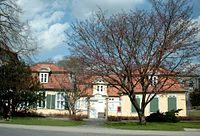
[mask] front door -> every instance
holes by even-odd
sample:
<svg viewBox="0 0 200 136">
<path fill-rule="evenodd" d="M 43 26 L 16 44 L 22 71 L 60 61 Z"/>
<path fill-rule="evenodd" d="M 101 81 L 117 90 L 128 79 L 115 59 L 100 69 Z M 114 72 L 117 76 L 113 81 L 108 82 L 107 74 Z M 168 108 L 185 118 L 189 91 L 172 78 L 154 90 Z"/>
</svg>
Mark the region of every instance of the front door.
<svg viewBox="0 0 200 136">
<path fill-rule="evenodd" d="M 98 102 L 99 101 L 91 100 L 90 103 L 90 107 L 89 111 L 90 109 L 89 114 L 89 118 L 98 118 L 98 112 L 96 106 L 97 108 Z"/>
<path fill-rule="evenodd" d="M 104 117 L 105 102 L 103 97 L 101 96 L 97 96 L 93 97 L 90 101 L 90 105 L 89 118 L 100 118 Z"/>
</svg>

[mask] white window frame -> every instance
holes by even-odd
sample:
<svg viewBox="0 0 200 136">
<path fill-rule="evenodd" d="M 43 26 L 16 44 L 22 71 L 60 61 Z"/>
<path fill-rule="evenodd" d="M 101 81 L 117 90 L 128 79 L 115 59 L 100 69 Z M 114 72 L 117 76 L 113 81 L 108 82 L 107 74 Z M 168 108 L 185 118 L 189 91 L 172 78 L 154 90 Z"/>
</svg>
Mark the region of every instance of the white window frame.
<svg viewBox="0 0 200 136">
<path fill-rule="evenodd" d="M 39 78 L 41 83 L 48 83 L 49 73 L 39 73 Z"/>
<path fill-rule="evenodd" d="M 156 75 L 152 75 L 154 76 L 150 75 L 149 78 L 151 86 L 156 86 L 158 83 L 158 76 Z"/>
<path fill-rule="evenodd" d="M 87 98 L 85 97 L 81 98 L 79 98 L 76 102 L 75 106 L 76 110 L 85 111 L 87 111 L 88 107 L 88 105 Z"/>
<path fill-rule="evenodd" d="M 65 93 L 63 92 L 59 92 L 57 93 L 56 94 L 56 104 L 55 102 L 56 109 L 65 109 L 65 100 L 64 96 L 65 98 Z"/>
<path fill-rule="evenodd" d="M 118 106 L 120 106 L 120 102 L 119 98 L 113 97 L 109 97 L 108 100 L 108 111 L 111 112 L 117 112 L 118 108 L 117 110 Z"/>
<path fill-rule="evenodd" d="M 97 92 L 104 92 L 104 86 L 102 85 L 97 85 Z"/>
<path fill-rule="evenodd" d="M 81 108 L 81 100 L 79 98 L 77 101 L 76 99 L 75 108 L 76 110 L 80 110 Z"/>
</svg>

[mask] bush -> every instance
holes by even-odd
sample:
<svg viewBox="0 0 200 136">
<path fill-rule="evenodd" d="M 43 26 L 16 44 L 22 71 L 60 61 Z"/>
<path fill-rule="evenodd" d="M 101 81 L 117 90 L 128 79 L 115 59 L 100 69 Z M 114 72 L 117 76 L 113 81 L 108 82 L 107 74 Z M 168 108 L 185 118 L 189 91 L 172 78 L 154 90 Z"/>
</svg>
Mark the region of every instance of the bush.
<svg viewBox="0 0 200 136">
<path fill-rule="evenodd" d="M 156 113 L 153 113 L 146 117 L 146 121 L 149 122 L 174 122 L 172 123 L 178 122 L 180 121 L 178 117 L 175 115 L 180 111 L 182 110 L 180 109 L 176 110 L 173 110 L 168 112 L 162 113 L 161 114 L 158 110 Z"/>
<path fill-rule="evenodd" d="M 158 110 L 156 113 L 153 113 L 146 117 L 146 121 L 149 122 L 166 122 L 166 118 L 164 114 L 159 112 Z"/>
<path fill-rule="evenodd" d="M 167 122 L 171 122 L 175 123 L 181 121 L 177 118 L 176 114 L 178 114 L 178 112 L 182 109 L 177 109 L 179 110 L 174 110 L 167 112 L 165 112 L 166 123 Z"/>
<path fill-rule="evenodd" d="M 107 120 L 110 121 L 121 121 L 123 119 L 119 116 L 108 116 Z"/>
<path fill-rule="evenodd" d="M 138 116 L 120 116 L 121 118 L 121 120 L 139 120 Z"/>
<path fill-rule="evenodd" d="M 16 117 L 45 117 L 41 114 L 39 114 L 35 112 L 31 111 L 26 112 L 24 111 L 17 111 L 11 114 L 13 115 L 11 116 Z"/>
<path fill-rule="evenodd" d="M 86 116 L 78 115 L 71 115 L 70 118 L 71 120 L 78 121 L 83 121 L 83 120 L 85 117 Z"/>
<path fill-rule="evenodd" d="M 192 108 L 196 110 L 200 110 L 200 106 L 193 106 Z"/>
</svg>

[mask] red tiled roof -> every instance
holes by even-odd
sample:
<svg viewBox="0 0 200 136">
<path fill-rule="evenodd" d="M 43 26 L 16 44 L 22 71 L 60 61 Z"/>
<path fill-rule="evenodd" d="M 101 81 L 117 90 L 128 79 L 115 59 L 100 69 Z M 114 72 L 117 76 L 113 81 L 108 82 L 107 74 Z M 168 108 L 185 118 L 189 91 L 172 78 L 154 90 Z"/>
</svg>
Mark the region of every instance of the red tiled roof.
<svg viewBox="0 0 200 136">
<path fill-rule="evenodd" d="M 48 83 L 41 83 L 41 86 L 44 88 L 42 89 L 49 90 L 47 89 L 52 90 L 57 90 L 65 88 L 69 88 L 70 86 L 70 82 L 68 78 L 68 74 L 64 69 L 63 67 L 59 67 L 54 64 L 36 64 L 32 66 L 31 69 L 34 72 L 33 75 L 34 76 L 38 77 L 38 81 L 39 79 L 39 73 L 41 68 L 47 68 L 51 71 L 49 71 Z M 58 73 L 53 73 L 56 72 Z"/>
<path fill-rule="evenodd" d="M 34 71 L 38 71 L 38 73 L 40 69 L 43 68 L 50 68 L 51 71 L 55 71 L 66 72 L 63 67 L 56 66 L 55 64 L 47 63 L 40 63 L 42 64 L 38 63 L 40 64 L 36 64 L 31 67 L 31 70 Z"/>
<path fill-rule="evenodd" d="M 59 67 L 54 64 L 36 64 L 31 67 L 31 68 L 33 72 L 33 76 L 37 76 L 38 78 L 38 74 L 41 68 L 49 68 L 50 70 L 49 79 L 48 83 L 43 83 L 41 84 L 44 89 L 47 90 L 57 90 L 65 88 L 70 88 L 71 85 L 69 80 L 67 71 L 62 67 Z M 85 92 L 85 94 L 92 95 L 93 88 L 92 90 L 92 84 L 96 84 L 93 82 L 97 80 L 102 80 L 101 77 L 95 76 L 91 76 L 93 77 L 86 77 L 82 78 L 81 76 L 80 80 L 81 78 L 84 80 L 86 79 L 87 84 L 82 84 L 79 86 L 81 90 Z M 175 92 L 181 92 L 185 90 L 183 88 L 180 84 L 174 77 L 173 79 L 171 79 L 166 82 L 166 87 L 165 85 L 162 89 L 166 91 Z M 109 86 L 108 87 L 107 91 L 109 96 L 118 96 L 118 94 L 119 90 L 112 86 L 107 85 Z M 141 93 L 142 91 L 142 87 L 139 85 L 137 85 L 135 89 L 136 91 L 134 92 L 138 93 Z M 172 86 L 168 86 L 172 84 L 170 83 L 174 83 L 174 85 Z M 149 89 L 151 90 L 151 86 Z M 57 73 L 54 72 L 56 71 Z"/>
</svg>

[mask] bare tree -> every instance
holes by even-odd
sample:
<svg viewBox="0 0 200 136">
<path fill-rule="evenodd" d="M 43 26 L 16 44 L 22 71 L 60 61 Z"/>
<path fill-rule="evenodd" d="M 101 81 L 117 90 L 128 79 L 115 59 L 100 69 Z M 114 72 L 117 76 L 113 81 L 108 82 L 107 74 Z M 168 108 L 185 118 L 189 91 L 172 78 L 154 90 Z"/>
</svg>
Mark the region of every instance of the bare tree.
<svg viewBox="0 0 200 136">
<path fill-rule="evenodd" d="M 1 86 L 0 90 L 1 94 L 1 100 L 5 101 L 6 100 L 10 102 L 12 101 L 11 105 L 14 113 L 16 107 L 20 104 L 29 102 L 29 104 L 33 104 L 36 100 L 36 87 L 39 84 L 33 79 L 31 77 L 30 69 L 26 67 L 26 65 L 21 61 L 26 59 L 30 60 L 30 55 L 34 54 L 37 48 L 37 46 L 31 35 L 30 29 L 27 23 L 25 23 L 20 20 L 21 10 L 16 3 L 16 0 L 0 0 L 0 60 L 1 80 L 0 78 Z"/>
<path fill-rule="evenodd" d="M 37 48 L 36 44 L 31 35 L 30 29 L 27 23 L 25 23 L 20 20 L 21 10 L 16 3 L 16 1 L 14 0 L 0 0 L 0 48 L 1 48 L 12 51 L 16 53 L 21 56 L 24 56 L 29 57 L 30 54 L 35 53 L 35 52 Z"/>
<path fill-rule="evenodd" d="M 85 71 L 85 67 L 81 60 L 79 58 L 73 57 L 64 57 L 63 60 L 61 60 L 57 62 L 59 66 L 61 66 L 65 68 L 67 72 L 66 76 L 62 79 L 64 80 L 60 82 L 60 85 L 62 89 L 65 93 L 66 107 L 68 109 L 70 117 L 71 116 L 77 116 L 75 115 L 79 112 L 81 112 L 81 109 L 77 107 L 78 100 L 79 101 L 85 101 L 83 102 L 87 105 L 84 106 L 87 106 L 89 95 L 87 91 L 87 89 L 91 88 L 91 86 L 89 82 L 87 74 L 83 71 Z M 82 99 L 83 98 L 85 99 Z"/>
<path fill-rule="evenodd" d="M 68 44 L 69 44 L 74 54 L 82 58 L 83 62 L 87 65 L 90 72 L 103 77 L 109 84 L 122 91 L 122 93 L 129 96 L 130 100 L 137 111 L 140 123 L 145 123 L 145 117 L 144 112 L 147 105 L 158 93 L 161 93 L 178 83 L 175 77 L 183 71 L 186 73 L 190 72 L 191 68 L 184 69 L 200 54 L 199 40 L 196 37 L 199 31 L 195 23 L 191 18 L 192 9 L 187 0 L 151 0 L 152 8 L 150 11 L 131 11 L 127 13 L 124 12 L 108 16 L 101 10 L 91 19 L 83 21 L 78 21 L 72 25 L 73 32 L 68 35 L 70 40 Z M 136 91 L 139 89 L 142 93 L 141 107 L 136 98 Z M 152 85 L 152 79 L 156 74 L 159 78 L 156 84 Z"/>
</svg>

